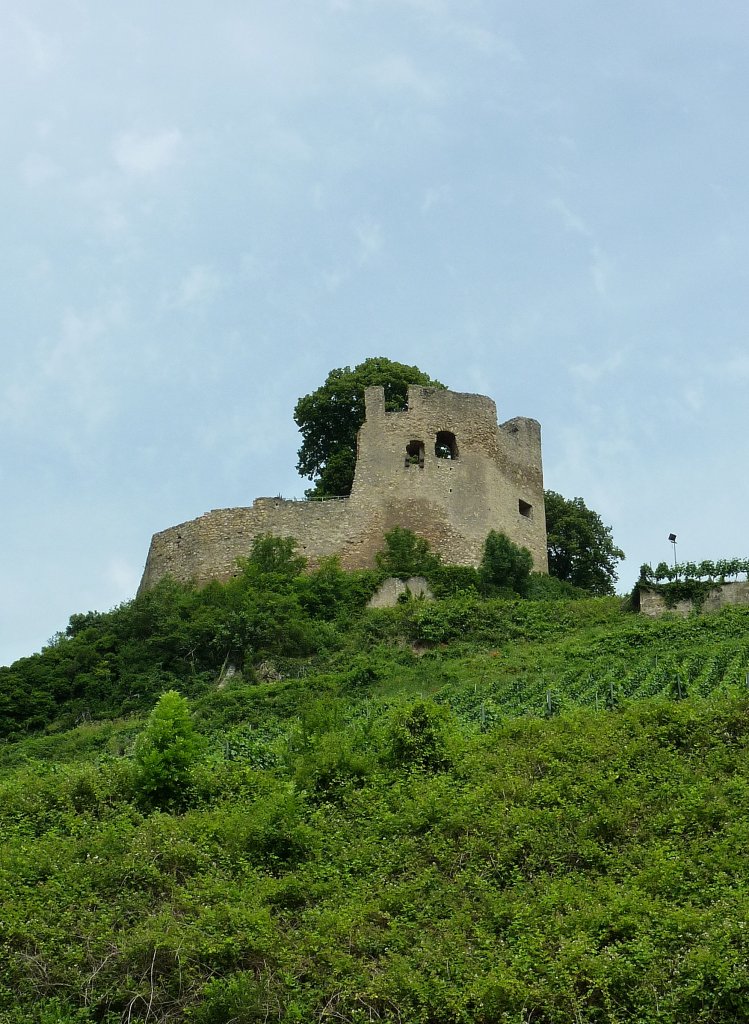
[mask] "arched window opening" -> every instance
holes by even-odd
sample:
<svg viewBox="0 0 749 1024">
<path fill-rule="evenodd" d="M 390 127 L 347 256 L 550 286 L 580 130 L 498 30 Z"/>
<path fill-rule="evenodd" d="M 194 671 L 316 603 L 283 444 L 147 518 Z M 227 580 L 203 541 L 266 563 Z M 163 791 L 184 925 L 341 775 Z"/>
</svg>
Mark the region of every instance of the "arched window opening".
<svg viewBox="0 0 749 1024">
<path fill-rule="evenodd" d="M 412 440 L 406 445 L 405 466 L 407 468 L 412 465 L 416 465 L 420 468 L 424 468 L 424 457 L 425 451 L 424 442 L 419 440 Z"/>
<path fill-rule="evenodd" d="M 435 451 L 435 457 L 442 459 L 449 459 L 454 460 L 458 458 L 458 451 L 457 442 L 454 434 L 449 431 L 441 431 L 436 434 Z"/>
</svg>

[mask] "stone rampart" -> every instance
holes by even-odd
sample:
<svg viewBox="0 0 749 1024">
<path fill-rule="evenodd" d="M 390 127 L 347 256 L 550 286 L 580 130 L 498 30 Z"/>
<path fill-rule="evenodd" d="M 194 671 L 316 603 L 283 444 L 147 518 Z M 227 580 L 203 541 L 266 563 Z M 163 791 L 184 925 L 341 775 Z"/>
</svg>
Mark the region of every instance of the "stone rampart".
<svg viewBox="0 0 749 1024">
<path fill-rule="evenodd" d="M 639 610 L 641 614 L 655 618 L 669 613 L 685 618 L 697 612 L 715 612 L 726 606 L 745 605 L 749 604 L 749 582 L 717 583 L 711 590 L 709 590 L 697 609 L 693 600 L 687 599 L 677 601 L 672 607 L 668 607 L 663 593 L 640 586 L 639 591 Z"/>
<path fill-rule="evenodd" d="M 483 396 L 413 386 L 409 388 L 407 411 L 386 412 L 382 387 L 366 389 L 366 419 L 358 434 L 355 478 L 350 498 L 321 501 L 289 501 L 279 498 L 258 498 L 251 507 L 216 510 L 153 536 L 140 590 L 145 590 L 167 575 L 202 585 L 212 579 L 226 579 L 237 573 L 236 559 L 249 554 L 254 537 L 264 533 L 294 537 L 313 568 L 323 556 L 338 555 L 345 570 L 373 566 L 376 553 L 382 549 L 384 534 L 395 526 L 403 526 L 426 538 L 448 564 L 478 565 L 488 531 L 501 530 L 515 542 L 530 548 L 536 571 L 547 571 L 540 428 L 535 420 L 518 417 L 498 426 L 494 401 Z"/>
</svg>

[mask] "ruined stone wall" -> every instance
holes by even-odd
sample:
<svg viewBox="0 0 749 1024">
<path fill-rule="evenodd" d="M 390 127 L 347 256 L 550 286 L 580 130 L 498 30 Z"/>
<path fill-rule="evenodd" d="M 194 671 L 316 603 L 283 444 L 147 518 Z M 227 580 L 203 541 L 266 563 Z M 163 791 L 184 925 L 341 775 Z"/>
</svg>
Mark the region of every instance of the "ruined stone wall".
<svg viewBox="0 0 749 1024">
<path fill-rule="evenodd" d="M 225 580 L 237 574 L 237 558 L 249 556 L 254 538 L 264 533 L 297 538 L 301 552 L 313 568 L 323 556 L 342 553 L 351 545 L 353 533 L 348 499 L 307 502 L 293 501 L 276 498 L 259 498 L 249 507 L 231 508 L 211 511 L 197 518 L 153 535 L 139 593 L 168 575 L 183 582 L 195 581 L 200 586 L 214 579 Z"/>
<path fill-rule="evenodd" d="M 325 555 L 337 554 L 346 570 L 371 566 L 388 530 L 401 525 L 426 538 L 448 564 L 478 565 L 487 533 L 492 529 L 506 533 L 512 540 L 529 548 L 537 571 L 547 572 L 546 540 L 539 423 L 520 417 L 498 426 L 495 403 L 483 396 L 410 386 L 407 411 L 385 412 L 383 388 L 366 389 L 366 418 L 358 435 L 355 479 L 349 499 L 303 502 L 258 498 L 250 508 L 220 509 L 154 535 L 140 590 L 147 589 L 165 575 L 202 584 L 211 579 L 226 579 L 236 573 L 236 558 L 249 554 L 253 538 L 262 533 L 295 537 L 312 567 Z M 439 440 L 450 444 L 449 459 L 436 455 Z"/>
<path fill-rule="evenodd" d="M 500 531 L 531 550 L 537 571 L 547 571 L 546 540 L 539 424 L 534 420 L 519 418 L 498 427 L 495 403 L 487 397 L 412 386 L 409 390 L 407 412 L 385 412 L 382 388 L 369 388 L 366 393 L 366 419 L 359 433 L 356 472 L 351 501 L 370 510 L 362 544 L 370 559 L 381 546 L 382 533 L 396 525 L 405 526 L 429 540 L 433 548 L 449 563 L 475 565 L 480 561 L 485 539 L 491 528 Z M 438 458 L 434 452 L 437 434 L 453 434 L 457 449 L 457 458 Z M 413 441 L 423 444 L 423 460 L 406 466 L 407 446 Z M 520 515 L 519 501 L 527 504 L 527 515 Z"/>
<path fill-rule="evenodd" d="M 713 612 L 727 606 L 749 604 L 749 582 L 736 582 L 732 583 L 717 584 L 709 591 L 700 607 L 699 612 Z M 672 614 L 685 618 L 695 613 L 696 609 L 691 599 L 679 600 L 671 609 L 667 605 L 664 597 L 660 592 L 639 587 L 639 612 L 649 617 L 660 617 L 666 614 Z"/>
</svg>

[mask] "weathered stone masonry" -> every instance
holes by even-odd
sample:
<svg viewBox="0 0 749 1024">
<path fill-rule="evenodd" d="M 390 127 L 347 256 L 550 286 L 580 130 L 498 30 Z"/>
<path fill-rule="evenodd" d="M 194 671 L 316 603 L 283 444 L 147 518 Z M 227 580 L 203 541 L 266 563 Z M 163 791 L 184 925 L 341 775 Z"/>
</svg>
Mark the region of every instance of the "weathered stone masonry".
<svg viewBox="0 0 749 1024">
<path fill-rule="evenodd" d="M 224 580 L 237 573 L 237 558 L 249 555 L 253 538 L 264 533 L 295 537 L 312 567 L 324 556 L 338 555 L 345 569 L 370 567 L 383 544 L 383 534 L 398 524 L 426 538 L 447 563 L 478 565 L 487 533 L 496 529 L 531 550 L 536 571 L 547 572 L 547 564 L 540 427 L 534 419 L 516 418 L 498 425 L 494 401 L 484 396 L 410 386 L 407 411 L 386 412 L 382 387 L 366 389 L 366 419 L 358 434 L 355 479 L 350 497 L 323 501 L 290 501 L 279 498 L 257 498 L 251 507 L 215 510 L 153 536 L 139 591 L 146 590 L 166 575 L 202 584 L 214 579 Z"/>
</svg>

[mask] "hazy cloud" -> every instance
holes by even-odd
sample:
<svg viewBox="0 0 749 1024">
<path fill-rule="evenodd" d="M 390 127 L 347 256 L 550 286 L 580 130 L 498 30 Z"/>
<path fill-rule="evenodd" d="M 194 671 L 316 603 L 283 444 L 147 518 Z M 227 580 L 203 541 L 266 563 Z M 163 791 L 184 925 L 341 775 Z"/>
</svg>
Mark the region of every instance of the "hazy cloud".
<svg viewBox="0 0 749 1024">
<path fill-rule="evenodd" d="M 593 245 L 591 250 L 590 273 L 594 288 L 598 295 L 602 297 L 606 297 L 609 290 L 609 282 L 611 271 L 611 264 L 608 258 L 598 245 Z"/>
<path fill-rule="evenodd" d="M 421 210 L 422 214 L 428 214 L 433 208 L 446 202 L 450 196 L 451 190 L 448 185 L 442 185 L 440 186 L 433 186 L 426 189 L 424 193 L 421 205 Z"/>
<path fill-rule="evenodd" d="M 224 286 L 224 279 L 215 269 L 206 265 L 196 265 L 187 272 L 180 282 L 175 292 L 166 298 L 165 304 L 168 308 L 177 309 L 184 309 L 199 304 L 210 303 Z"/>
<path fill-rule="evenodd" d="M 705 372 L 715 378 L 732 383 L 743 382 L 749 379 L 749 353 L 736 352 L 725 358 L 721 359 L 714 356 L 705 368 Z"/>
<path fill-rule="evenodd" d="M 0 415 L 8 425 L 20 430 L 30 428 L 47 430 L 59 440 L 61 426 L 66 437 L 80 429 L 89 430 L 101 424 L 112 411 L 115 377 L 112 366 L 115 349 L 114 338 L 126 321 L 125 304 L 119 300 L 114 300 L 103 307 L 82 313 L 74 309 L 65 310 L 61 318 L 58 335 L 53 341 L 41 344 L 37 350 L 25 363 L 19 364 L 17 373 L 3 388 Z"/>
<path fill-rule="evenodd" d="M 13 19 L 8 19 L 3 26 L 3 31 L 6 35 L 6 44 L 2 49 L 10 48 L 19 66 L 25 73 L 34 76 L 46 76 L 58 66 L 60 55 L 60 45 L 58 39 L 35 23 L 24 17 L 17 17 Z"/>
<path fill-rule="evenodd" d="M 60 168 L 54 161 L 42 154 L 33 153 L 26 156 L 20 164 L 19 170 L 22 181 L 29 187 L 35 187 L 46 183 L 60 176 Z"/>
<path fill-rule="evenodd" d="M 611 265 L 610 261 L 600 245 L 596 242 L 594 232 L 585 219 L 568 206 L 566 202 L 558 196 L 548 202 L 547 206 L 558 216 L 565 230 L 588 241 L 589 245 L 589 273 L 594 290 L 599 296 L 604 297 L 608 294 Z"/>
<path fill-rule="evenodd" d="M 418 70 L 411 58 L 403 54 L 393 54 L 370 66 L 367 73 L 370 80 L 380 89 L 392 92 L 406 92 L 418 96 L 421 100 L 431 101 L 437 98 L 441 90 L 435 78 Z"/>
<path fill-rule="evenodd" d="M 381 252 L 383 247 L 383 237 L 381 225 L 369 218 L 365 218 L 354 223 L 353 228 L 358 244 L 358 262 L 363 265 L 369 262 Z"/>
<path fill-rule="evenodd" d="M 589 361 L 573 364 L 570 368 L 570 375 L 581 383 L 594 385 L 599 383 L 602 378 L 617 372 L 621 369 L 624 363 L 624 353 L 620 351 L 615 351 L 600 361 L 595 363 Z"/>
<path fill-rule="evenodd" d="M 116 556 L 111 559 L 106 566 L 104 576 L 106 583 L 113 589 L 115 594 L 128 593 L 134 594 L 139 584 L 142 573 L 142 565 L 135 566 L 125 558 Z"/>
<path fill-rule="evenodd" d="M 155 133 L 147 134 L 132 132 L 123 132 L 116 137 L 112 145 L 112 153 L 116 163 L 125 173 L 135 176 L 148 176 L 164 170 L 172 164 L 176 158 L 183 141 L 182 133 L 176 127 Z"/>
<path fill-rule="evenodd" d="M 555 197 L 548 202 L 547 206 L 559 216 L 565 229 L 571 232 L 587 238 L 592 238 L 592 231 L 585 222 L 577 213 L 573 212 L 567 204 L 559 197 Z"/>
</svg>

